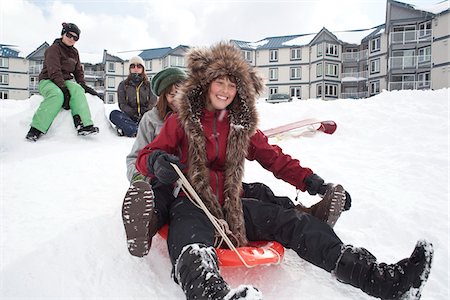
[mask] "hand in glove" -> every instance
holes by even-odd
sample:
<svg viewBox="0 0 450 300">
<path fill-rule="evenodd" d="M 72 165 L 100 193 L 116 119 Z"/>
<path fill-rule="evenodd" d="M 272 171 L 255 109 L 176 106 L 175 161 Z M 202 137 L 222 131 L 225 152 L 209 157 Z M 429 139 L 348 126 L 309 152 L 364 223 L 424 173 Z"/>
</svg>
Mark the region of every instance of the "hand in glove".
<svg viewBox="0 0 450 300">
<path fill-rule="evenodd" d="M 148 159 L 147 165 L 149 172 L 153 173 L 160 182 L 164 184 L 171 184 L 178 180 L 179 176 L 175 170 L 170 163 L 174 163 L 182 170 L 185 166 L 180 162 L 178 156 L 172 155 L 160 150 L 154 150 L 150 155 Z"/>
<path fill-rule="evenodd" d="M 66 110 L 69 110 L 70 108 L 70 94 L 68 89 L 66 88 L 68 87 L 64 87 L 60 89 L 63 93 L 64 99 L 62 107 Z"/>
<path fill-rule="evenodd" d="M 98 96 L 98 94 L 95 90 L 84 83 L 83 84 L 79 84 L 82 86 L 86 93 L 88 93 L 95 96 Z"/>
<path fill-rule="evenodd" d="M 305 183 L 307 192 L 311 195 L 315 195 L 317 194 L 324 195 L 326 191 L 327 187 L 327 186 L 322 178 L 316 174 L 312 174 L 305 178 L 304 183 Z"/>
</svg>

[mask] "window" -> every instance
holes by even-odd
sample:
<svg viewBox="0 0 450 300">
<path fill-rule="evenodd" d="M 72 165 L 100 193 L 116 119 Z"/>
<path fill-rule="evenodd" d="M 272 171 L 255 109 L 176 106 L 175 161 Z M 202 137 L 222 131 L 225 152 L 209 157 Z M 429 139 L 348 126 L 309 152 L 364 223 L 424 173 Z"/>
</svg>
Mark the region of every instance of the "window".
<svg viewBox="0 0 450 300">
<path fill-rule="evenodd" d="M 108 93 L 108 98 L 107 96 L 108 102 L 109 103 L 114 103 L 114 94 L 112 93 Z"/>
<path fill-rule="evenodd" d="M 0 91 L 0 98 L 1 100 L 5 100 L 8 99 L 8 91 Z"/>
<path fill-rule="evenodd" d="M 325 84 L 325 96 L 328 96 L 337 97 L 337 85 L 331 84 Z"/>
<path fill-rule="evenodd" d="M 301 79 L 301 67 L 293 67 L 291 68 L 290 69 L 290 79 Z"/>
<path fill-rule="evenodd" d="M 0 68 L 8 68 L 9 66 L 9 58 L 1 57 L 0 58 Z"/>
<path fill-rule="evenodd" d="M 114 62 L 109 62 L 108 65 L 108 72 L 115 72 L 115 66 Z"/>
<path fill-rule="evenodd" d="M 115 88 L 115 81 L 114 77 L 108 77 L 108 88 Z"/>
<path fill-rule="evenodd" d="M 419 24 L 419 38 L 422 37 L 431 35 L 431 21 L 429 21 Z"/>
<path fill-rule="evenodd" d="M 272 62 L 278 61 L 278 50 L 270 50 L 269 52 L 270 58 L 269 56 L 269 61 Z"/>
<path fill-rule="evenodd" d="M 317 44 L 316 53 L 317 51 L 317 57 L 321 57 L 323 54 L 323 44 L 321 43 L 319 44 Z"/>
<path fill-rule="evenodd" d="M 175 67 L 184 67 L 184 57 L 180 56 L 170 56 L 170 66 Z"/>
<path fill-rule="evenodd" d="M 372 74 L 379 73 L 380 71 L 380 59 L 375 59 L 370 61 L 370 74 Z"/>
<path fill-rule="evenodd" d="M 336 64 L 329 63 L 325 63 L 325 71 L 326 76 L 337 77 L 338 75 L 338 65 Z"/>
<path fill-rule="evenodd" d="M 270 95 L 278 93 L 278 88 L 276 87 L 272 87 L 268 89 L 270 90 L 269 91 Z"/>
<path fill-rule="evenodd" d="M 291 50 L 291 60 L 301 60 L 301 48 L 294 48 L 292 49 Z"/>
<path fill-rule="evenodd" d="M 6 74 L 0 74 L 0 84 L 5 85 L 7 85 L 9 81 L 9 76 Z"/>
<path fill-rule="evenodd" d="M 417 86 L 418 88 L 429 87 L 430 85 L 430 72 L 424 72 L 426 73 L 422 73 L 418 74 L 418 79 Z"/>
<path fill-rule="evenodd" d="M 149 60 L 145 61 L 145 70 L 148 71 L 152 71 L 152 60 Z"/>
<path fill-rule="evenodd" d="M 250 62 L 252 62 L 252 52 L 247 50 L 244 50 L 243 53 L 244 59 Z"/>
<path fill-rule="evenodd" d="M 326 55 L 329 56 L 338 56 L 338 46 L 335 44 L 328 44 L 327 42 L 326 47 Z"/>
<path fill-rule="evenodd" d="M 317 96 L 322 96 L 322 84 L 320 83 L 321 84 L 317 84 L 316 88 L 317 86 Z"/>
<path fill-rule="evenodd" d="M 322 77 L 323 75 L 323 65 L 322 63 L 318 63 L 316 66 L 316 77 Z"/>
<path fill-rule="evenodd" d="M 370 89 L 370 95 L 374 95 L 380 93 L 380 81 L 373 81 L 369 83 Z"/>
<path fill-rule="evenodd" d="M 297 86 L 294 86 L 290 88 L 290 95 L 291 97 L 295 97 L 299 99 L 301 99 L 301 87 Z"/>
<path fill-rule="evenodd" d="M 431 48 L 429 45 L 428 47 L 420 48 L 418 51 L 418 61 L 419 63 L 423 62 L 427 62 L 431 61 Z"/>
<path fill-rule="evenodd" d="M 379 51 L 381 47 L 381 42 L 379 37 L 370 41 L 370 51 L 373 52 Z"/>
<path fill-rule="evenodd" d="M 270 68 L 269 71 L 269 80 L 273 81 L 278 80 L 278 68 Z"/>
</svg>

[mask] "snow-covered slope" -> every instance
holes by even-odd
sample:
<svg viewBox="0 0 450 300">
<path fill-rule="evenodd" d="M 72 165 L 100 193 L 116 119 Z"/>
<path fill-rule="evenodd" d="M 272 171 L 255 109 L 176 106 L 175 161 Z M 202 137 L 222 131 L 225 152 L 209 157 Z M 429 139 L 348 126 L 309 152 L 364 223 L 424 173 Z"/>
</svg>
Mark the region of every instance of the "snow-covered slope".
<svg viewBox="0 0 450 300">
<path fill-rule="evenodd" d="M 139 259 L 128 255 L 120 213 L 122 200 L 128 185 L 125 174 L 125 157 L 131 149 L 133 139 L 116 136 L 104 115 L 105 107 L 97 98 L 87 95 L 95 124 L 100 127 L 100 134 L 92 137 L 77 137 L 69 111 L 61 111 L 48 133 L 34 144 L 24 139 L 34 112 L 42 98 L 36 95 L 25 101 L 5 100 L 0 102 L 0 181 L 1 187 L 0 230 L 0 299 L 184 299 L 183 293 L 170 277 L 171 267 L 164 242 L 158 237 L 147 257 Z M 328 181 L 341 183 L 351 193 L 353 200 L 352 209 L 342 215 L 334 229 L 344 242 L 368 248 L 381 261 L 394 262 L 410 255 L 417 239 L 425 238 L 435 244 L 435 257 L 429 281 L 423 292 L 423 299 L 449 299 L 449 89 L 435 91 L 386 92 L 366 100 L 340 100 L 327 102 L 314 100 L 275 104 L 259 103 L 260 128 L 265 129 L 306 118 L 331 119 L 337 122 L 338 130 L 332 136 L 319 133 L 312 137 L 274 139 L 283 149 Z M 232 286 L 248 282 L 262 291 L 266 299 L 308 299 L 371 299 L 357 289 L 340 283 L 329 274 L 298 258 L 294 252 L 288 250 L 282 265 L 256 268 L 248 270 L 240 268 L 223 269 L 223 274 Z M 264 181 L 277 193 L 296 198 L 295 188 L 276 179 L 254 162 L 247 162 L 245 181 Z M 299 199 L 308 206 L 320 199 L 300 192 Z"/>
</svg>

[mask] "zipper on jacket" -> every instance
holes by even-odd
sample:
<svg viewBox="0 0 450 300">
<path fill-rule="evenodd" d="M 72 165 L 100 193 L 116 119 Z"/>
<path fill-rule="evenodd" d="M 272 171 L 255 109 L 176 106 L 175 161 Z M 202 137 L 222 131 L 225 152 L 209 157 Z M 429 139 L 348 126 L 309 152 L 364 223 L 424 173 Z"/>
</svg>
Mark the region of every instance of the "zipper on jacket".
<svg viewBox="0 0 450 300">
<path fill-rule="evenodd" d="M 143 81 L 141 81 L 141 82 L 136 88 L 136 95 L 137 99 L 136 97 L 137 103 L 138 115 L 141 116 L 140 101 L 140 97 L 139 92 L 140 88 L 143 83 Z"/>
</svg>

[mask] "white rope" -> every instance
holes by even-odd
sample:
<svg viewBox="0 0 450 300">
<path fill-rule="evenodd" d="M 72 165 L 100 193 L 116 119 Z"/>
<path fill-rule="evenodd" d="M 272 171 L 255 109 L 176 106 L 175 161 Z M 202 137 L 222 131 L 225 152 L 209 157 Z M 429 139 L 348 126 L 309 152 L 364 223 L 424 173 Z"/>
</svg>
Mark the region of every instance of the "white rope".
<svg viewBox="0 0 450 300">
<path fill-rule="evenodd" d="M 187 195 L 190 195 L 189 200 L 190 198 L 192 202 L 191 196 L 195 201 L 195 202 L 205 213 L 214 226 L 228 246 L 232 251 L 234 251 L 244 265 L 248 268 L 254 267 L 247 264 L 247 263 L 230 240 L 223 230 L 223 229 L 219 224 L 216 218 L 211 214 L 206 206 L 193 188 L 177 165 L 173 163 L 171 163 L 172 166 L 178 174 L 182 185 L 183 189 Z"/>
</svg>

